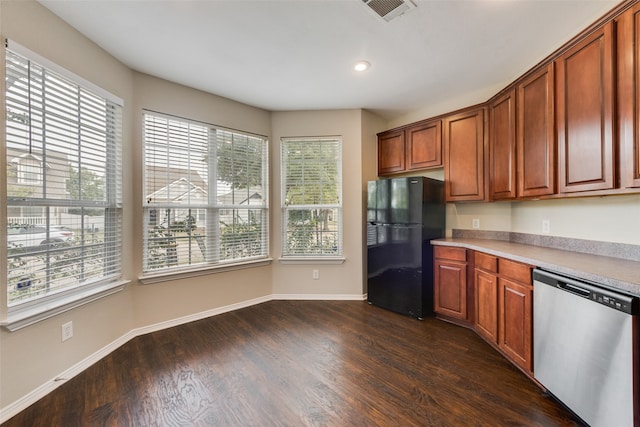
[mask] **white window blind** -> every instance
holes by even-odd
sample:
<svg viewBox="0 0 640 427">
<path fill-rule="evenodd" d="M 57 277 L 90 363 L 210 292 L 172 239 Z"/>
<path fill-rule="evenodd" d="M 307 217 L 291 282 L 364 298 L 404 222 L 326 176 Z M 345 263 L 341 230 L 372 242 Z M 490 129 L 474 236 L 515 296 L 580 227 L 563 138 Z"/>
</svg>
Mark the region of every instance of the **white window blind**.
<svg viewBox="0 0 640 427">
<path fill-rule="evenodd" d="M 9 307 L 39 300 L 59 293 L 92 285 L 113 282 L 121 279 L 121 180 L 122 105 L 113 101 L 118 98 L 94 92 L 94 86 L 86 88 L 82 79 L 75 80 L 72 73 L 60 74 L 60 68 L 43 65 L 40 57 L 19 46 L 9 45 L 6 51 L 6 147 L 7 177 L 6 181 L 8 265 L 7 290 Z"/>
<path fill-rule="evenodd" d="M 341 140 L 337 138 L 284 138 L 281 143 L 282 167 L 283 235 L 283 257 L 326 256 L 342 256 L 342 227 Z"/>
<path fill-rule="evenodd" d="M 144 272 L 182 269 L 268 257 L 267 141 L 264 137 L 218 128 L 214 126 L 152 112 L 144 112 L 145 171 L 144 190 L 145 198 L 143 207 L 145 225 Z"/>
</svg>

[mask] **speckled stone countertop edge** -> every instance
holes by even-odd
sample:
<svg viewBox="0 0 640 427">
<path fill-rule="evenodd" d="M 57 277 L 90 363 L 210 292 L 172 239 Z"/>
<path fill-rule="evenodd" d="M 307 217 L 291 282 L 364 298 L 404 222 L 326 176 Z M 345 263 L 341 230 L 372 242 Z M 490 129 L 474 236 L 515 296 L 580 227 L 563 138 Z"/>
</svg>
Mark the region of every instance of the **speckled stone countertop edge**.
<svg viewBox="0 0 640 427">
<path fill-rule="evenodd" d="M 621 243 L 598 241 L 549 235 L 542 235 L 503 231 L 483 230 L 452 229 L 452 238 L 482 239 L 497 240 L 563 250 L 623 259 L 635 261 L 640 261 L 640 245 L 636 245 Z"/>
<path fill-rule="evenodd" d="M 530 245 L 502 240 L 495 240 L 479 238 L 447 238 L 431 240 L 432 245 L 461 247 L 486 253 L 535 266 L 539 268 L 591 282 L 606 288 L 640 296 L 640 262 L 631 260 L 588 254 L 560 249 Z"/>
</svg>

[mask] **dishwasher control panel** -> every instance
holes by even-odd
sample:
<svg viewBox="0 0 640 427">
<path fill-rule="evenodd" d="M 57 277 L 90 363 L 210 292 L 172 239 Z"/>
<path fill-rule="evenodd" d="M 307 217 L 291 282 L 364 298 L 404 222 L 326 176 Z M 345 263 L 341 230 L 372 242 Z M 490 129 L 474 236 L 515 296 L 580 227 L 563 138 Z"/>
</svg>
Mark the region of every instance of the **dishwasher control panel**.
<svg viewBox="0 0 640 427">
<path fill-rule="evenodd" d="M 548 271 L 534 270 L 533 275 L 534 280 L 554 287 L 603 305 L 622 312 L 634 315 L 639 313 L 638 298 L 632 296 L 609 290 L 587 282 L 556 274 Z"/>
<path fill-rule="evenodd" d="M 611 307 L 624 312 L 631 313 L 631 301 L 625 300 L 619 299 L 621 298 L 604 295 L 597 293 L 592 293 L 592 299 L 597 302 Z"/>
</svg>

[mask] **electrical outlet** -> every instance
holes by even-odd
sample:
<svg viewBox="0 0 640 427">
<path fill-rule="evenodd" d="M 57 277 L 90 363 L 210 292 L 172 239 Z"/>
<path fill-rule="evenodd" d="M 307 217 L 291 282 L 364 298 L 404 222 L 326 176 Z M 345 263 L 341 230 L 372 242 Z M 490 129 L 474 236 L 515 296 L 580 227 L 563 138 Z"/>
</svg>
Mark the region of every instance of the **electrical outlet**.
<svg viewBox="0 0 640 427">
<path fill-rule="evenodd" d="M 479 229 L 480 227 L 480 219 L 476 218 L 472 219 L 472 228 L 475 229 Z"/>
<path fill-rule="evenodd" d="M 550 221 L 548 220 L 543 220 L 542 223 L 542 233 L 545 234 L 549 234 L 550 232 Z"/>
<path fill-rule="evenodd" d="M 70 321 L 62 325 L 62 341 L 65 341 L 73 337 L 73 323 L 74 322 Z"/>
<path fill-rule="evenodd" d="M 312 279 L 315 280 L 319 280 L 319 270 L 312 270 Z"/>
</svg>

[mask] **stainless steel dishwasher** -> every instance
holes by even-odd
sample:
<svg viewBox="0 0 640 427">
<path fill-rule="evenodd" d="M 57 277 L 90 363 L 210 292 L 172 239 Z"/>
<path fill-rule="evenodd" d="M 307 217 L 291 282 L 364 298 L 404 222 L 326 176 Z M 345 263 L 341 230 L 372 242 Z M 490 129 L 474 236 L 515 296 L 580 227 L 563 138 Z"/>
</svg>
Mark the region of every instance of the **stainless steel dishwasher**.
<svg viewBox="0 0 640 427">
<path fill-rule="evenodd" d="M 537 269 L 533 271 L 534 287 L 534 377 L 556 398 L 592 427 L 607 426 L 640 426 L 639 403 L 640 398 L 639 361 L 638 298 L 605 289 L 596 285 Z"/>
</svg>

